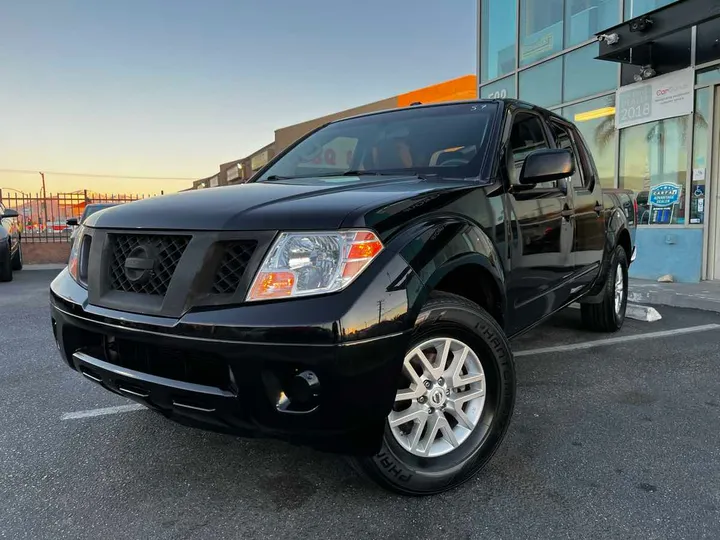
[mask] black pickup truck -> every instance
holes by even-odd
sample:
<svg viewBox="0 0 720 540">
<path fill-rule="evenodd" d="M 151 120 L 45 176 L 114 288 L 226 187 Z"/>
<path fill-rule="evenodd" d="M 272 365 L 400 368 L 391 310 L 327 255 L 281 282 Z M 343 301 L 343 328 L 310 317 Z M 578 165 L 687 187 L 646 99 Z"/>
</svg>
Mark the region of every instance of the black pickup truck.
<svg viewBox="0 0 720 540">
<path fill-rule="evenodd" d="M 581 318 L 590 330 L 613 332 L 622 326 L 626 307 L 628 266 L 634 257 L 634 222 L 601 191 L 594 162 L 578 130 L 563 118 L 537 107 L 514 100 L 481 100 L 413 107 L 369 114 L 329 123 L 282 152 L 245 185 L 182 193 L 120 205 L 89 217 L 76 235 L 68 265 L 51 284 L 52 328 L 66 364 L 104 388 L 137 401 L 180 423 L 245 436 L 267 436 L 349 455 L 357 468 L 382 486 L 406 494 L 435 494 L 468 480 L 491 458 L 508 430 L 517 384 L 509 340 L 572 303 L 581 302 Z"/>
</svg>

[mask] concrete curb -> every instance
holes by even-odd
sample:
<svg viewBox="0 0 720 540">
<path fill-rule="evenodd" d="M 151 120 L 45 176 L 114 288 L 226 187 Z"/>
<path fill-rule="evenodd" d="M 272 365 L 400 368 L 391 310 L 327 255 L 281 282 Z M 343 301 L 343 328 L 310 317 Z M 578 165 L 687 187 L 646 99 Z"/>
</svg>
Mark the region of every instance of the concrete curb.
<svg viewBox="0 0 720 540">
<path fill-rule="evenodd" d="M 55 270 L 59 271 L 64 269 L 68 265 L 62 264 L 55 264 L 49 263 L 51 264 L 27 264 L 23 266 L 23 271 L 42 271 Z"/>
<path fill-rule="evenodd" d="M 628 300 L 638 304 L 655 305 L 695 309 L 720 313 L 720 297 L 713 295 L 693 293 L 682 293 L 672 290 L 661 290 L 642 287 L 629 291 Z"/>
</svg>

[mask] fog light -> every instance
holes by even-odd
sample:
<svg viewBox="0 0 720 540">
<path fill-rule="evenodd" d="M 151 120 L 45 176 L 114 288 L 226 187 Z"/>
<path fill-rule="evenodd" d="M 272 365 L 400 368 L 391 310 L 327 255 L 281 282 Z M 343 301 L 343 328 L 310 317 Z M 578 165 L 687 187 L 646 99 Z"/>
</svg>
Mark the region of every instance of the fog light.
<svg viewBox="0 0 720 540">
<path fill-rule="evenodd" d="M 288 393 L 291 400 L 300 404 L 306 404 L 318 398 L 320 390 L 320 381 L 314 372 L 306 370 L 292 378 Z"/>
</svg>

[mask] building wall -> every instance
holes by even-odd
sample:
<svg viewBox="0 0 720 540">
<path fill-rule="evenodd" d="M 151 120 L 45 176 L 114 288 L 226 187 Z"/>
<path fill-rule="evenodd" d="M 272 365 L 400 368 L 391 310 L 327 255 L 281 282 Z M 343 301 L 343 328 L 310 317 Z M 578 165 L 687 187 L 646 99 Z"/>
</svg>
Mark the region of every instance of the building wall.
<svg viewBox="0 0 720 540">
<path fill-rule="evenodd" d="M 576 124 L 586 140 L 598 167 L 601 183 L 604 187 L 632 189 L 638 197 L 641 218 L 637 236 L 638 256 L 630 271 L 632 277 L 654 279 L 669 273 L 681 281 L 699 281 L 703 275 L 703 231 L 709 203 L 704 196 L 706 179 L 710 178 L 709 133 L 712 84 L 720 82 L 720 78 L 705 70 L 696 72 L 695 113 L 616 130 L 616 92 L 621 85 L 632 84 L 641 67 L 594 59 L 600 49 L 594 34 L 647 12 L 671 4 L 670 0 L 479 0 L 479 95 L 483 98 L 518 98 L 555 111 Z M 656 72 L 661 75 L 720 59 L 720 49 L 715 46 L 720 24 L 717 20 L 656 40 L 655 49 L 664 52 L 653 58 Z M 680 197 L 668 219 L 653 212 L 646 202 L 653 187 L 665 183 L 675 184 L 680 191 Z"/>
</svg>

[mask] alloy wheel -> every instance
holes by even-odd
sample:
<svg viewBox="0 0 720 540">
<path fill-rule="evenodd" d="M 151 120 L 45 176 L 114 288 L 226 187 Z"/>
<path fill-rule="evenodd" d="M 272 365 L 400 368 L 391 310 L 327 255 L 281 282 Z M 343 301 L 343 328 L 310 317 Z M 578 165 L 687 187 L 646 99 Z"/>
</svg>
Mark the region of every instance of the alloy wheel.
<svg viewBox="0 0 720 540">
<path fill-rule="evenodd" d="M 624 294 L 624 279 L 622 266 L 619 263 L 616 268 L 615 284 L 614 293 L 614 301 L 615 313 L 619 315 L 621 311 Z"/>
<path fill-rule="evenodd" d="M 485 373 L 477 355 L 468 345 L 454 338 L 442 337 L 428 340 L 414 347 L 405 357 L 403 365 L 403 387 L 398 390 L 393 408 L 387 419 L 395 440 L 411 454 L 422 457 L 438 457 L 451 452 L 465 441 L 477 426 L 484 408 L 486 391 Z"/>
</svg>

